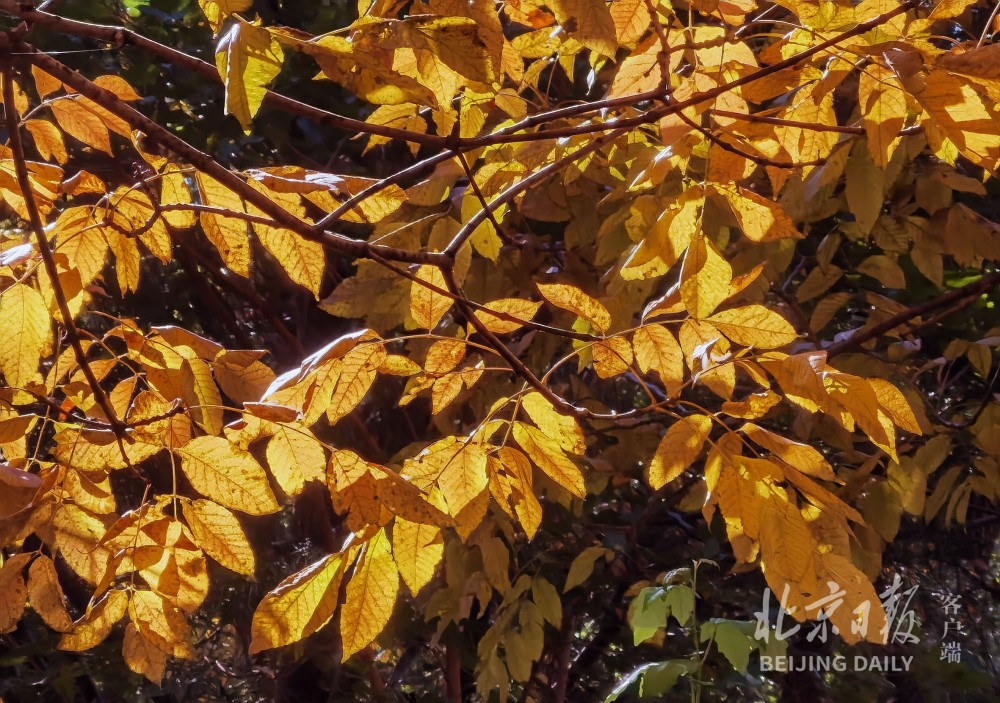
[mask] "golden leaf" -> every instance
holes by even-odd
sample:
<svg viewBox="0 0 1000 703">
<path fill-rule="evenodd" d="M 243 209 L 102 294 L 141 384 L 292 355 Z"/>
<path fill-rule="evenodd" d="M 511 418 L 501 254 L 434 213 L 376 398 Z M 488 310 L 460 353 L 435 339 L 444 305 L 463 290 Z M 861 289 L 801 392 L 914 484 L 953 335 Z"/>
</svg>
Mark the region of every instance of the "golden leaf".
<svg viewBox="0 0 1000 703">
<path fill-rule="evenodd" d="M 513 437 L 535 465 L 557 484 L 581 499 L 587 496 L 582 472 L 564 453 L 556 441 L 532 426 L 519 422 L 513 422 L 512 427 Z"/>
<path fill-rule="evenodd" d="M 418 269 L 410 291 L 410 314 L 417 328 L 433 330 L 452 306 L 452 299 L 422 285 L 422 281 L 443 290 L 448 290 L 447 284 L 440 268 L 430 265 L 422 265 Z"/>
<path fill-rule="evenodd" d="M 23 571 L 24 567 L 31 558 L 32 554 L 17 554 L 5 560 L 0 569 L 0 591 L 4 596 L 0 601 L 0 633 L 8 633 L 15 629 L 22 616 L 26 606 L 27 598 L 27 593 Z"/>
<path fill-rule="evenodd" d="M 226 113 L 234 115 L 240 122 L 245 132 L 250 133 L 252 120 L 261 106 L 269 84 L 276 78 L 282 68 L 284 53 L 280 43 L 272 37 L 267 29 L 253 25 L 237 17 L 227 32 L 220 38 L 216 52 L 216 63 L 226 88 Z"/>
<path fill-rule="evenodd" d="M 750 439 L 803 473 L 825 480 L 832 481 L 836 478 L 830 465 L 819 451 L 810 445 L 795 442 L 751 423 L 746 423 L 740 430 Z"/>
<path fill-rule="evenodd" d="M 614 57 L 618 46 L 616 35 L 616 26 L 607 4 L 604 0 L 549 0 L 548 3 L 560 24 L 570 37 L 587 47 L 608 57 Z"/>
<path fill-rule="evenodd" d="M 735 186 L 716 186 L 726 199 L 743 233 L 754 242 L 764 242 L 787 238 L 799 239 L 803 237 L 781 206 L 749 190 Z"/>
<path fill-rule="evenodd" d="M 334 424 L 355 409 L 362 401 L 376 378 L 378 369 L 388 355 L 382 342 L 361 344 L 345 354 L 340 363 L 340 371 L 336 378 L 325 413 L 330 424 Z"/>
<path fill-rule="evenodd" d="M 684 359 L 682 351 L 674 335 L 662 325 L 647 324 L 634 331 L 632 343 L 636 362 L 643 373 L 654 371 L 658 374 L 669 396 L 674 396 L 684 384 Z"/>
<path fill-rule="evenodd" d="M 4 324 L 4 334 L 0 336 L 0 370 L 10 386 L 25 386 L 32 382 L 36 374 L 41 355 L 51 345 L 51 318 L 41 295 L 31 287 L 23 284 L 15 284 L 0 292 L 0 318 Z"/>
<path fill-rule="evenodd" d="M 532 320 L 541 306 L 540 302 L 526 300 L 518 298 L 506 298 L 492 301 L 484 304 L 485 310 L 478 310 L 474 313 L 476 318 L 488 329 L 495 334 L 508 334 L 514 332 L 523 327 L 524 323 Z M 505 314 L 523 322 L 514 321 L 491 315 L 487 310 Z"/>
<path fill-rule="evenodd" d="M 125 631 L 123 645 L 123 657 L 130 670 L 145 677 L 158 686 L 162 680 L 168 658 L 167 654 L 152 644 L 144 637 L 140 633 L 137 627 L 131 623 L 127 623 Z"/>
<path fill-rule="evenodd" d="M 593 546 L 585 549 L 575 557 L 569 568 L 563 590 L 564 593 L 585 582 L 593 572 L 596 561 L 600 558 L 604 557 L 606 559 L 612 555 L 612 551 L 604 547 L 597 546 Z"/>
<path fill-rule="evenodd" d="M 61 134 L 54 124 L 46 120 L 29 119 L 25 122 L 25 126 L 33 138 L 36 147 L 43 158 L 47 160 L 54 157 L 59 164 L 65 164 L 68 159 L 66 148 Z"/>
<path fill-rule="evenodd" d="M 346 589 L 346 597 L 341 612 L 341 633 L 343 644 L 343 661 L 371 643 L 382 631 L 392 615 L 399 588 L 399 573 L 391 553 L 390 542 L 384 530 L 379 530 L 367 544 Z"/>
<path fill-rule="evenodd" d="M 274 428 L 274 433 L 267 445 L 266 452 L 267 461 L 272 474 L 286 495 L 294 496 L 301 492 L 306 481 L 323 481 L 325 477 L 326 458 L 323 450 L 317 439 L 307 430 L 300 427 L 280 425 Z"/>
<path fill-rule="evenodd" d="M 73 628 L 73 622 L 67 609 L 64 595 L 59 581 L 54 562 L 48 556 L 40 555 L 30 564 L 27 585 L 28 599 L 32 607 L 49 627 L 63 633 L 70 632 Z"/>
<path fill-rule="evenodd" d="M 241 12 L 250 9 L 254 0 L 198 0 L 201 8 L 209 22 L 213 32 L 217 32 L 228 17 L 236 12 Z"/>
<path fill-rule="evenodd" d="M 72 632 L 64 635 L 59 641 L 58 648 L 67 651 L 84 651 L 92 648 L 103 642 L 110 634 L 113 628 L 122 618 L 126 612 L 128 604 L 128 596 L 125 590 L 116 589 L 111 591 L 99 602 L 88 610 L 86 614 L 74 623 Z"/>
<path fill-rule="evenodd" d="M 650 463 L 648 471 L 648 480 L 653 490 L 658 490 L 681 475 L 699 456 L 712 428 L 712 419 L 704 415 L 693 415 L 681 418 L 671 425 L 661 440 Z"/>
<path fill-rule="evenodd" d="M 600 378 L 611 378 L 628 372 L 633 359 L 633 353 L 632 346 L 626 338 L 615 336 L 595 343 L 592 348 L 594 369 Z"/>
<path fill-rule="evenodd" d="M 219 252 L 227 267 L 243 277 L 249 277 L 250 253 L 247 220 L 236 217 L 226 217 L 218 214 L 202 212 L 199 217 L 205 234 Z M 246 209 L 242 198 L 228 189 L 217 181 L 199 171 L 195 176 L 202 204 L 238 213 L 245 213 Z"/>
<path fill-rule="evenodd" d="M 549 400 L 535 390 L 521 397 L 521 406 L 539 429 L 549 437 L 553 438 L 563 450 L 580 455 L 585 454 L 586 448 L 584 436 L 579 424 L 575 418 L 562 414 L 553 406 Z"/>
<path fill-rule="evenodd" d="M 734 342 L 741 345 L 769 349 L 789 344 L 797 339 L 798 335 L 790 323 L 780 315 L 772 310 L 761 305 L 754 304 L 743 307 L 725 310 L 705 319 Z"/>
<path fill-rule="evenodd" d="M 732 280 L 732 268 L 712 243 L 703 236 L 694 238 L 684 258 L 681 274 L 680 294 L 685 307 L 693 318 L 704 318 L 711 314 L 720 303 L 728 297 L 730 281 Z"/>
<path fill-rule="evenodd" d="M 186 659 L 193 654 L 191 644 L 193 634 L 182 611 L 171 604 L 159 594 L 146 590 L 137 590 L 132 592 L 128 608 L 129 618 L 144 640 L 167 655 Z"/>
<path fill-rule="evenodd" d="M 465 357 L 467 345 L 459 340 L 448 339 L 435 342 L 428 350 L 424 365 L 426 373 L 436 375 L 445 374 L 455 369 Z"/>
<path fill-rule="evenodd" d="M 254 612 L 251 630 L 250 654 L 294 643 L 314 633 L 328 623 L 336 610 L 341 580 L 344 572 L 343 558 L 339 555 L 329 555 L 283 580 L 275 589 L 267 593 Z"/>
<path fill-rule="evenodd" d="M 511 505 L 528 538 L 532 539 L 536 534 L 542 518 L 542 507 L 533 491 L 533 470 L 529 459 L 518 449 L 508 446 L 499 448 L 495 457 L 490 455 L 488 467 L 490 471 L 491 482 L 490 490 L 501 507 L 507 504 Z"/>
<path fill-rule="evenodd" d="M 392 534 L 392 551 L 399 573 L 412 595 L 416 596 L 433 576 L 444 553 L 444 547 L 441 530 L 437 526 L 414 523 L 397 517 L 393 523 Z"/>
<path fill-rule="evenodd" d="M 253 550 L 239 521 L 229 510 L 213 502 L 199 499 L 182 502 L 184 518 L 197 543 L 206 553 L 228 569 L 253 578 L 255 571 L 255 556 Z"/>
<path fill-rule="evenodd" d="M 551 304 L 574 313 L 588 322 L 600 333 L 605 333 L 611 325 L 611 315 L 605 306 L 575 286 L 564 284 L 548 284 L 538 283 L 538 288 L 543 297 Z"/>
<path fill-rule="evenodd" d="M 80 99 L 66 98 L 58 98 L 48 103 L 59 125 L 66 133 L 87 145 L 113 156 L 108 127 L 100 117 L 83 105 Z"/>
<path fill-rule="evenodd" d="M 250 453 L 240 450 L 221 437 L 207 436 L 194 439 L 175 451 L 181 458 L 182 470 L 196 491 L 229 508 L 253 515 L 270 514 L 280 509 L 268 482 L 265 472 Z"/>
</svg>

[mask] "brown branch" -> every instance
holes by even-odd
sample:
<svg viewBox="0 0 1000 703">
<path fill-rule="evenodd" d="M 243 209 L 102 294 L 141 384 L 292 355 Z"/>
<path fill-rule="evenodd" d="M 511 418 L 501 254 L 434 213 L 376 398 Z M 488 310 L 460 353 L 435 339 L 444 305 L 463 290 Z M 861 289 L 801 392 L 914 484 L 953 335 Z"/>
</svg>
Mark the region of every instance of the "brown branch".
<svg viewBox="0 0 1000 703">
<path fill-rule="evenodd" d="M 461 666 L 460 652 L 457 646 L 451 643 L 446 646 L 446 682 L 447 698 L 453 703 L 462 703 Z"/>
<path fill-rule="evenodd" d="M 1000 271 L 983 276 L 980 280 L 931 299 L 902 311 L 882 322 L 867 329 L 860 330 L 850 337 L 827 348 L 827 359 L 835 356 L 857 348 L 866 342 L 894 329 L 912 319 L 937 309 L 967 298 L 979 296 L 990 291 L 1000 285 Z"/>
<path fill-rule="evenodd" d="M 117 416 L 116 412 L 89 363 L 62 286 L 53 253 L 45 234 L 44 225 L 36 203 L 20 134 L 19 117 L 16 106 L 10 56 L 3 58 L 2 72 L 3 82 L 3 102 L 10 147 L 18 182 L 43 264 L 50 281 L 55 299 L 61 315 L 67 338 L 73 350 L 77 361 L 99 406 L 104 413 L 112 430 L 120 440 L 127 427 Z"/>
<path fill-rule="evenodd" d="M 454 151 L 455 155 L 462 167 L 469 182 L 469 186 L 479 201 L 482 207 L 482 211 L 486 213 L 487 218 L 494 228 L 498 236 L 506 243 L 513 244 L 513 242 L 507 235 L 497 220 L 489 203 L 486 199 L 484 194 L 478 185 L 470 165 L 464 155 L 461 151 Z"/>
<path fill-rule="evenodd" d="M 752 161 L 760 166 L 768 166 L 786 169 L 792 169 L 823 165 L 828 160 L 824 158 L 808 161 L 795 162 L 791 161 L 777 161 L 761 155 L 755 155 L 745 151 L 725 141 L 707 129 L 689 118 L 682 112 L 676 112 L 676 116 L 700 133 L 711 142 L 724 150 Z"/>
<path fill-rule="evenodd" d="M 860 136 L 867 134 L 864 128 L 816 123 L 793 120 L 763 115 L 742 113 L 712 108 L 708 111 L 714 115 L 745 121 L 755 122 L 780 126 L 791 127 L 820 132 L 832 132 Z M 921 125 L 916 125 L 900 130 L 899 135 L 910 135 L 920 133 L 923 129 Z"/>
<path fill-rule="evenodd" d="M 113 93 L 97 85 L 78 72 L 27 44 L 20 43 L 11 48 L 26 55 L 29 61 L 126 122 L 134 129 L 144 132 L 148 138 L 178 155 L 269 216 L 282 227 L 290 230 L 307 240 L 317 242 L 339 253 L 365 258 L 374 250 L 385 259 L 415 263 L 442 263 L 448 259 L 443 254 L 428 252 L 416 252 L 374 244 L 325 231 L 308 223 L 289 212 L 216 161 L 122 101 Z"/>
</svg>

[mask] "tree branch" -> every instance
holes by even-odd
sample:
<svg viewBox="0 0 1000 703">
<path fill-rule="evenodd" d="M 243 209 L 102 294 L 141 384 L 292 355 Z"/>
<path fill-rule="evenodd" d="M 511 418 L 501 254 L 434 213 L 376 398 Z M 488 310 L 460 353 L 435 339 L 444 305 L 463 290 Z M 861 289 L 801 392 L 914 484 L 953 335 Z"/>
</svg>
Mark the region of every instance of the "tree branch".
<svg viewBox="0 0 1000 703">
<path fill-rule="evenodd" d="M 54 297 L 60 312 L 67 339 L 72 347 L 76 359 L 94 395 L 96 401 L 108 420 L 111 429 L 119 439 L 124 435 L 126 424 L 119 419 L 116 412 L 89 363 L 63 289 L 52 250 L 46 237 L 42 220 L 35 199 L 20 134 L 19 121 L 15 100 L 11 61 L 9 56 L 2 58 L 3 102 L 10 147 L 18 182 L 39 252 L 52 287 Z"/>
<path fill-rule="evenodd" d="M 894 329 L 912 319 L 934 310 L 964 299 L 981 295 L 1000 285 L 1000 271 L 982 276 L 980 280 L 931 299 L 902 311 L 882 322 L 866 330 L 860 330 L 850 337 L 827 348 L 827 359 L 855 349 L 866 342 Z"/>
</svg>

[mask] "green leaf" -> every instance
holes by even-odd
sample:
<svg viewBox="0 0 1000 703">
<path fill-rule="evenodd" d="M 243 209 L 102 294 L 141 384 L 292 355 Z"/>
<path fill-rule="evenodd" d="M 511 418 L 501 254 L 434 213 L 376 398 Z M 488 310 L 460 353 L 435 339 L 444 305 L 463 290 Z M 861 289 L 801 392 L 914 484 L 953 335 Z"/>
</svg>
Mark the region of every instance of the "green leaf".
<svg viewBox="0 0 1000 703">
<path fill-rule="evenodd" d="M 753 635 L 756 623 L 723 619 L 714 619 L 709 622 L 702 624 L 700 631 L 701 642 L 714 641 L 720 652 L 727 658 L 734 668 L 742 673 L 746 672 L 751 651 L 756 647 Z"/>
</svg>

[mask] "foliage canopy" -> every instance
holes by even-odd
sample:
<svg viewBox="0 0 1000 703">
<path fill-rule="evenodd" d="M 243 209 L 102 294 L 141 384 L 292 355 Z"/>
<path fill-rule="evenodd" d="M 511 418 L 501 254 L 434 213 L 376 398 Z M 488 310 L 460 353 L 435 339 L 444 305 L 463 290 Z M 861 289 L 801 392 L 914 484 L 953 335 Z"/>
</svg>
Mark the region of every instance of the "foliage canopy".
<svg viewBox="0 0 1000 703">
<path fill-rule="evenodd" d="M 994 174 L 1000 163 L 1000 49 L 989 4 L 975 0 L 613 0 L 363 0 L 349 6 L 305 8 L 248 0 L 126 1 L 121 8 L 89 3 L 0 1 L 10 29 L 0 35 L 5 131 L 0 180 L 8 227 L 0 235 L 0 625 L 19 664 L 38 656 L 34 642 L 66 652 L 60 693 L 113 680 L 72 666 L 112 647 L 133 672 L 185 699 L 200 660 L 246 678 L 239 696 L 292 699 L 297 686 L 342 701 L 369 694 L 380 700 L 591 700 L 690 690 L 691 696 L 764 695 L 780 678 L 742 678 L 760 644 L 748 618 L 766 585 L 802 620 L 825 619 L 839 630 L 838 647 L 892 644 L 877 579 L 902 568 L 931 579 L 935 557 L 901 551 L 911 535 L 974 545 L 956 587 L 997 587 L 988 563 L 1000 478 L 996 295 L 1000 241 Z M 205 677 L 205 700 L 237 684 Z M 832 582 L 842 600 L 813 608 Z M 981 637 L 982 669 L 997 655 Z M 879 686 L 934 686 L 926 679 Z"/>
</svg>

